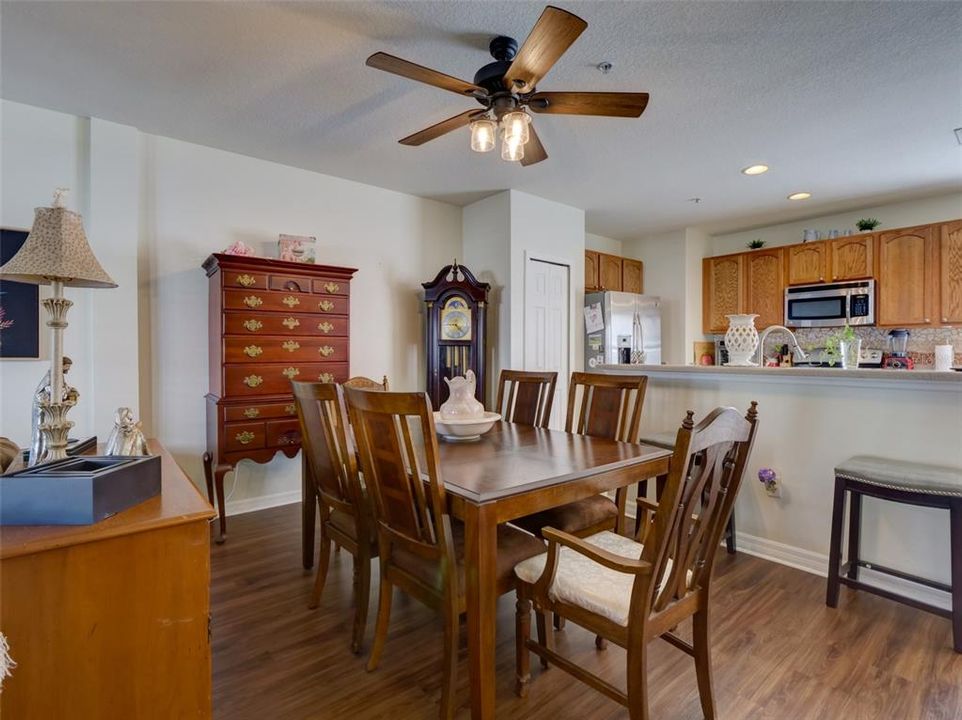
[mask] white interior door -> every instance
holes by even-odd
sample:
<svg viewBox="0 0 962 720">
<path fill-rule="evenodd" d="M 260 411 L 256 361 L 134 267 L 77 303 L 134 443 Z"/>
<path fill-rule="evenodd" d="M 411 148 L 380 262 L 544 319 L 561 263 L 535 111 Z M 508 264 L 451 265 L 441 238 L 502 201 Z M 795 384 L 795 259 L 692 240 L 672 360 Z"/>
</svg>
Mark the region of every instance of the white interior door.
<svg viewBox="0 0 962 720">
<path fill-rule="evenodd" d="M 525 338 L 524 369 L 531 371 L 556 371 L 558 376 L 550 423 L 552 428 L 563 429 L 566 410 L 570 350 L 569 327 L 569 266 L 528 258 L 525 270 L 525 296 L 524 329 Z"/>
</svg>

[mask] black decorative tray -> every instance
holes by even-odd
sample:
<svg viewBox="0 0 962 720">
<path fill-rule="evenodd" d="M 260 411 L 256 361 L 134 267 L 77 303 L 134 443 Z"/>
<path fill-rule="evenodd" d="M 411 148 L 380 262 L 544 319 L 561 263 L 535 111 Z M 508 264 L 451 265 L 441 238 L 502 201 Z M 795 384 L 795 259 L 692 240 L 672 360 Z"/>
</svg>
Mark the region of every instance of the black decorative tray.
<svg viewBox="0 0 962 720">
<path fill-rule="evenodd" d="M 0 525 L 73 525 L 92 524 L 161 493 L 161 461 L 159 456 L 135 457 L 107 456 L 79 456 L 41 465 L 0 477 Z"/>
</svg>

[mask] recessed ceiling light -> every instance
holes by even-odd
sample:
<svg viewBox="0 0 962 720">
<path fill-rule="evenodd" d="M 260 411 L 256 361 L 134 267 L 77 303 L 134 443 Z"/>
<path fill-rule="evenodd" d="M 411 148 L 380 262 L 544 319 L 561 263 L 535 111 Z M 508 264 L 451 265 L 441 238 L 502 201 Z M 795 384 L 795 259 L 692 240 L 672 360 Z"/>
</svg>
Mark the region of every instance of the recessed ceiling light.
<svg viewBox="0 0 962 720">
<path fill-rule="evenodd" d="M 742 173 L 749 176 L 754 175 L 759 175 L 764 173 L 769 170 L 769 166 L 762 164 L 756 164 L 747 167 L 741 170 Z"/>
<path fill-rule="evenodd" d="M 803 200 L 808 199 L 813 195 L 809 192 L 803 192 L 797 192 L 789 195 L 786 199 L 793 200 Z"/>
</svg>

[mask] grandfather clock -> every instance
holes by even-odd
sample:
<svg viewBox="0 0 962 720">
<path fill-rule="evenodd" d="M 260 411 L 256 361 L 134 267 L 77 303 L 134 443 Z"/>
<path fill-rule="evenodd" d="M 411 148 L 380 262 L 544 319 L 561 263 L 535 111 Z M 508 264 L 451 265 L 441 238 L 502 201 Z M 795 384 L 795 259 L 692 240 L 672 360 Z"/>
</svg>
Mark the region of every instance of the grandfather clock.
<svg viewBox="0 0 962 720">
<path fill-rule="evenodd" d="M 477 377 L 476 398 L 484 404 L 486 336 L 486 315 L 489 284 L 477 281 L 471 272 L 455 260 L 453 264 L 445 266 L 431 282 L 423 283 L 426 311 L 427 392 L 435 409 L 448 399 L 449 391 L 444 379 L 464 375 L 470 368 Z"/>
</svg>

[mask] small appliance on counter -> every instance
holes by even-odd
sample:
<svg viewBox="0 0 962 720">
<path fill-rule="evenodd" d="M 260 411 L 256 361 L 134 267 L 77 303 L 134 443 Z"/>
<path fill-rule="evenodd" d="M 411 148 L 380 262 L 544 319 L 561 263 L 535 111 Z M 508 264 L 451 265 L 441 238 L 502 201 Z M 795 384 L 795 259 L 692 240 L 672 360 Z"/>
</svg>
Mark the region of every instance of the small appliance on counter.
<svg viewBox="0 0 962 720">
<path fill-rule="evenodd" d="M 606 291 L 585 295 L 585 367 L 590 371 L 602 364 L 661 364 L 661 331 L 660 298 L 624 292 Z"/>
<path fill-rule="evenodd" d="M 881 349 L 867 348 L 861 348 L 859 352 L 859 357 L 858 368 L 881 368 L 883 361 L 883 352 Z"/>
<path fill-rule="evenodd" d="M 890 331 L 888 335 L 889 341 L 889 351 L 883 356 L 882 367 L 888 369 L 903 369 L 910 370 L 914 369 L 914 363 L 913 358 L 909 357 L 907 347 L 910 334 L 909 330 L 902 328 L 898 328 Z"/>
</svg>

